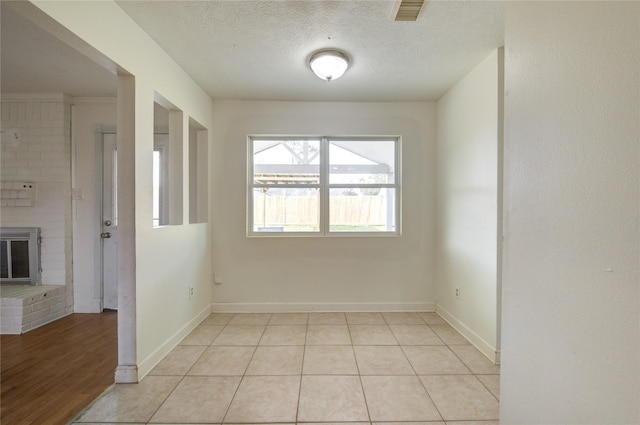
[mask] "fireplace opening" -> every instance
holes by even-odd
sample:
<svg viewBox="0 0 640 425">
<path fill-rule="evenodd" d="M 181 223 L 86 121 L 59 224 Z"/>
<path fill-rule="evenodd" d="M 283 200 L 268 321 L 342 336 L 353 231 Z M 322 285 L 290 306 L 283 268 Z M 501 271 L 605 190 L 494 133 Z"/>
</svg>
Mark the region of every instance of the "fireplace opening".
<svg viewBox="0 0 640 425">
<path fill-rule="evenodd" d="M 39 285 L 41 284 L 40 250 L 40 227 L 15 227 L 4 227 L 0 229 L 0 283 Z"/>
</svg>

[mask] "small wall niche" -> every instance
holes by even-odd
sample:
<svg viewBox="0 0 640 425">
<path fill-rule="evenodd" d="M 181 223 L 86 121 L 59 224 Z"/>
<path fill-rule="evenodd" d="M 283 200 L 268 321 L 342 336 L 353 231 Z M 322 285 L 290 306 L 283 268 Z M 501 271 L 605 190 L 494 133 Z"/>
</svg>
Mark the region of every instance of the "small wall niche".
<svg viewBox="0 0 640 425">
<path fill-rule="evenodd" d="M 208 221 L 208 131 L 201 125 L 192 118 L 189 121 L 189 223 L 204 223 Z"/>
<path fill-rule="evenodd" d="M 153 227 L 169 225 L 183 225 L 183 112 L 163 97 L 156 93 L 154 99 L 154 142 L 152 155 L 153 161 L 152 173 L 153 179 Z"/>
</svg>

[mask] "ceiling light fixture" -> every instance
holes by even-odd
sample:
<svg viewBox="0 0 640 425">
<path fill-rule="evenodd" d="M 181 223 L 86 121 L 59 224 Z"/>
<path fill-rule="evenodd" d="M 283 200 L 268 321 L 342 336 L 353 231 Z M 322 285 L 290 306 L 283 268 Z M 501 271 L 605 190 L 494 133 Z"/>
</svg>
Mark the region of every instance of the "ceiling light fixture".
<svg viewBox="0 0 640 425">
<path fill-rule="evenodd" d="M 311 55 L 309 62 L 310 67 L 316 76 L 329 82 L 342 76 L 349 66 L 349 58 L 345 53 L 334 49 L 325 49 L 316 52 Z"/>
</svg>

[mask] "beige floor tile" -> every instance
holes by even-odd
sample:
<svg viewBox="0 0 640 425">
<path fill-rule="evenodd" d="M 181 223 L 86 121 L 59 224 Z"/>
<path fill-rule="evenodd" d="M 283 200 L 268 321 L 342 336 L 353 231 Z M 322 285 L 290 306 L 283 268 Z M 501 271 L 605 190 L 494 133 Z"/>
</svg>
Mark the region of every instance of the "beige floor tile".
<svg viewBox="0 0 640 425">
<path fill-rule="evenodd" d="M 257 345 L 261 338 L 261 337 L 265 330 L 266 326 L 234 326 L 228 325 L 213 341 L 212 345 L 243 346 L 253 346 Z"/>
<path fill-rule="evenodd" d="M 235 316 L 235 313 L 211 313 L 201 324 L 208 325 L 227 325 L 231 319 Z"/>
<path fill-rule="evenodd" d="M 417 376 L 362 376 L 362 382 L 369 411 L 372 421 L 437 421 L 442 419 Z"/>
<path fill-rule="evenodd" d="M 335 313 L 331 312 L 329 313 L 309 313 L 308 324 L 311 325 L 342 325 L 346 324 L 346 320 L 345 313 Z"/>
<path fill-rule="evenodd" d="M 394 324 L 425 324 L 421 317 L 417 313 L 411 312 L 393 312 L 391 313 L 382 313 L 385 320 L 389 325 Z"/>
<path fill-rule="evenodd" d="M 445 421 L 430 421 L 428 422 L 375 422 L 374 425 L 445 425 Z"/>
<path fill-rule="evenodd" d="M 221 423 L 238 386 L 240 382 L 240 377 L 195 377 L 185 377 L 153 416 L 150 423 Z"/>
<path fill-rule="evenodd" d="M 499 425 L 499 421 L 448 421 L 447 420 L 446 425 Z"/>
<path fill-rule="evenodd" d="M 454 329 L 454 328 L 447 324 L 441 325 L 436 324 L 432 325 L 429 325 L 436 334 L 442 339 L 445 344 L 450 345 L 469 345 L 471 344 Z"/>
<path fill-rule="evenodd" d="M 351 340 L 348 327 L 345 325 L 309 325 L 307 329 L 306 344 L 309 345 L 351 345 Z"/>
<path fill-rule="evenodd" d="M 136 423 L 108 422 L 98 422 L 100 423 L 93 422 L 89 423 L 77 422 L 72 422 L 72 425 L 140 425 L 140 423 Z M 173 425 L 175 424 L 170 424 Z"/>
<path fill-rule="evenodd" d="M 304 346 L 259 346 L 256 351 L 247 370 L 246 375 L 300 375 L 302 370 Z"/>
<path fill-rule="evenodd" d="M 298 422 L 314 422 L 368 421 L 369 419 L 360 381 L 357 376 L 310 376 L 304 375 L 302 379 L 298 417 Z"/>
<path fill-rule="evenodd" d="M 464 374 L 471 374 L 471 372 L 447 346 L 404 346 L 403 349 L 412 366 L 418 375 Z"/>
<path fill-rule="evenodd" d="M 236 326 L 245 325 L 267 325 L 271 317 L 271 313 L 241 313 L 237 314 L 229 321 L 228 325 Z"/>
<path fill-rule="evenodd" d="M 349 328 L 354 345 L 398 345 L 398 342 L 387 325 L 350 325 Z"/>
<path fill-rule="evenodd" d="M 385 325 L 386 323 L 381 313 L 369 312 L 357 312 L 353 313 L 346 313 L 346 318 L 349 325 Z"/>
<path fill-rule="evenodd" d="M 500 398 L 500 375 L 476 375 L 476 376 L 494 396 L 499 400 Z"/>
<path fill-rule="evenodd" d="M 195 329 L 180 342 L 180 345 L 210 345 L 215 338 L 220 334 L 224 327 L 222 326 L 200 325 Z"/>
<path fill-rule="evenodd" d="M 232 402 L 224 421 L 226 423 L 255 423 L 278 422 L 295 422 L 298 402 L 298 397 L 300 386 L 300 376 L 249 376 L 244 377 Z"/>
<path fill-rule="evenodd" d="M 493 374 L 499 374 L 500 372 L 499 366 L 496 365 L 492 362 L 477 349 L 470 345 L 466 346 L 450 346 L 451 349 L 474 374 L 484 374 L 488 375 Z"/>
<path fill-rule="evenodd" d="M 204 352 L 208 348 L 205 346 L 199 346 L 179 345 L 174 348 L 148 375 L 171 375 L 184 376 Z"/>
<path fill-rule="evenodd" d="M 370 425 L 370 422 L 315 422 L 317 423 L 311 422 L 306 422 L 308 423 L 304 423 L 304 425 Z M 405 425 L 413 425 L 411 424 L 402 424 Z M 433 424 L 429 424 L 427 425 L 431 425 Z"/>
<path fill-rule="evenodd" d="M 402 350 L 399 346 L 353 346 L 360 374 L 363 375 L 415 375 L 414 371 Z"/>
<path fill-rule="evenodd" d="M 308 313 L 273 313 L 267 325 L 306 325 L 308 321 Z"/>
<path fill-rule="evenodd" d="M 189 371 L 187 375 L 196 376 L 242 376 L 246 370 L 254 352 L 255 347 L 233 346 L 210 346 L 202 355 Z"/>
<path fill-rule="evenodd" d="M 398 341 L 400 345 L 444 345 L 444 343 L 428 325 L 389 325 L 390 329 Z"/>
<path fill-rule="evenodd" d="M 446 421 L 457 420 L 498 420 L 499 405 L 497 400 L 482 384 L 474 375 L 443 375 L 441 376 L 420 376 L 421 380 L 443 417 Z"/>
<path fill-rule="evenodd" d="M 307 346 L 305 349 L 303 374 L 312 375 L 358 375 L 358 370 L 352 346 Z"/>
<path fill-rule="evenodd" d="M 425 323 L 429 325 L 434 324 L 447 324 L 447 322 L 435 312 L 419 312 L 418 315 L 422 318 Z"/>
<path fill-rule="evenodd" d="M 267 326 L 258 345 L 305 345 L 307 325 L 277 325 L 275 326 Z"/>
<path fill-rule="evenodd" d="M 115 422 L 147 422 L 171 392 L 179 383 L 182 377 L 172 376 L 148 376 L 138 384 L 120 384 L 115 386 L 107 393 L 99 399 L 79 418 L 79 422 Z"/>
</svg>

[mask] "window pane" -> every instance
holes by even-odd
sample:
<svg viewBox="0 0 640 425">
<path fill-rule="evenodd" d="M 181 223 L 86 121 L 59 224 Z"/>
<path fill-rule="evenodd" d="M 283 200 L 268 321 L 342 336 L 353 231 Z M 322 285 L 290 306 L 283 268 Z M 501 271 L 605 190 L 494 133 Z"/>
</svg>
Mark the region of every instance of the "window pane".
<svg viewBox="0 0 640 425">
<path fill-rule="evenodd" d="M 391 184 L 395 183 L 395 142 L 391 140 L 383 141 L 331 141 L 329 147 L 330 177 L 329 184 Z"/>
<path fill-rule="evenodd" d="M 315 188 L 253 188 L 253 232 L 319 232 L 319 190 Z"/>
<path fill-rule="evenodd" d="M 263 140 L 253 140 L 253 179 L 256 184 L 319 184 L 320 140 L 293 140 L 285 141 Z"/>
<path fill-rule="evenodd" d="M 0 242 L 0 278 L 9 278 L 8 255 L 8 241 L 4 240 Z"/>
<path fill-rule="evenodd" d="M 330 232 L 395 232 L 395 189 L 385 188 L 362 188 L 355 187 L 351 188 L 330 189 Z"/>
<path fill-rule="evenodd" d="M 28 248 L 29 240 L 19 241 L 11 241 L 11 278 L 29 278 L 29 250 Z"/>
</svg>

